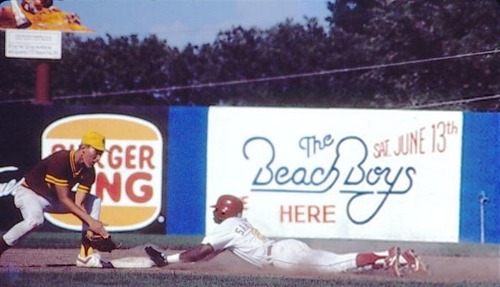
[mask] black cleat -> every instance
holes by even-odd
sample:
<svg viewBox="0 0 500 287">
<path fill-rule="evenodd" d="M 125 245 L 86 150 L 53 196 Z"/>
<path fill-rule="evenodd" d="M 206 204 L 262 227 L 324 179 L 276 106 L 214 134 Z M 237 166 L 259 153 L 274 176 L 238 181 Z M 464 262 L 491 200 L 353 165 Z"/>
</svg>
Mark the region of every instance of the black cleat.
<svg viewBox="0 0 500 287">
<path fill-rule="evenodd" d="M 168 263 L 164 254 L 162 253 L 150 246 L 146 247 L 145 246 L 145 250 L 148 255 L 153 262 L 159 267 L 163 267 L 167 265 L 168 265 Z"/>
</svg>

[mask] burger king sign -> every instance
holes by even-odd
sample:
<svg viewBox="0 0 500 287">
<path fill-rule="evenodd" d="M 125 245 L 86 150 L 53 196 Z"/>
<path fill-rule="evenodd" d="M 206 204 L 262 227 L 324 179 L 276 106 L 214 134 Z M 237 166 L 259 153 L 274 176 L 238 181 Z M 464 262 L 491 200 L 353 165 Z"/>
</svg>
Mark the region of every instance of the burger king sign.
<svg viewBox="0 0 500 287">
<path fill-rule="evenodd" d="M 144 228 L 156 220 L 160 215 L 162 199 L 162 188 L 163 142 L 161 134 L 155 125 L 145 120 L 125 115 L 105 114 L 89 114 L 72 116 L 60 119 L 50 124 L 44 131 L 42 137 L 42 158 L 62 149 L 77 149 L 82 135 L 91 130 L 101 133 L 106 137 L 106 149 L 96 167 L 96 180 L 90 192 L 102 199 L 102 206 L 100 219 L 106 224 L 109 231 L 128 231 Z M 81 222 L 77 217 L 71 214 L 52 214 L 46 213 L 47 220 L 57 226 L 71 230 L 81 230 Z"/>
</svg>

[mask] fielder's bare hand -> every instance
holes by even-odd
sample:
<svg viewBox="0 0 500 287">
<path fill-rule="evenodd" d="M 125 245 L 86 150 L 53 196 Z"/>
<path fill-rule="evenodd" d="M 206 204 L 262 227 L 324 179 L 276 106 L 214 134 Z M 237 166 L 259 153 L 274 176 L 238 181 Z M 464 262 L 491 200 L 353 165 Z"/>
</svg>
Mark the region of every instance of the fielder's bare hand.
<svg viewBox="0 0 500 287">
<path fill-rule="evenodd" d="M 103 223 L 102 222 L 98 220 L 92 219 L 89 223 L 88 221 L 89 229 L 95 233 L 93 234 L 97 234 L 104 238 L 108 238 L 109 236 L 109 234 L 105 228 Z"/>
</svg>

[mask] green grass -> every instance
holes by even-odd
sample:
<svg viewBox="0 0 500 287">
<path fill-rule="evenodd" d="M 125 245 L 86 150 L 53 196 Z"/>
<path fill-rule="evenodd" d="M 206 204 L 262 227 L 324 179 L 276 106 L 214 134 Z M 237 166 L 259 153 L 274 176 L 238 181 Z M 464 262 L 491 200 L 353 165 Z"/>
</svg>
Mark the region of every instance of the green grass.
<svg viewBox="0 0 500 287">
<path fill-rule="evenodd" d="M 174 236 L 158 235 L 135 233 L 113 233 L 112 237 L 115 242 L 120 242 L 126 248 L 131 248 L 148 243 L 163 247 L 167 246 L 173 249 L 185 249 L 197 244 L 202 240 L 202 236 Z M 31 234 L 16 247 L 25 248 L 74 248 L 79 246 L 81 235 L 79 232 L 63 232 L 59 233 L 55 232 L 35 232 Z"/>
</svg>

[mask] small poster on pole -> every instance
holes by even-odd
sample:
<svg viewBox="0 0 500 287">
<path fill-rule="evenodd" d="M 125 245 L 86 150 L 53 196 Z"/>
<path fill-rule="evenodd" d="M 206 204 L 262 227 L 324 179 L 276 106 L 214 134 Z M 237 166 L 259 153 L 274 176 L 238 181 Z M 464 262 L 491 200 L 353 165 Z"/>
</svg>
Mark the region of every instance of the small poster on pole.
<svg viewBox="0 0 500 287">
<path fill-rule="evenodd" d="M 42 59 L 62 59 L 62 32 L 60 31 L 24 30 L 20 29 L 6 29 L 5 54 L 6 58 L 19 58 Z"/>
</svg>

